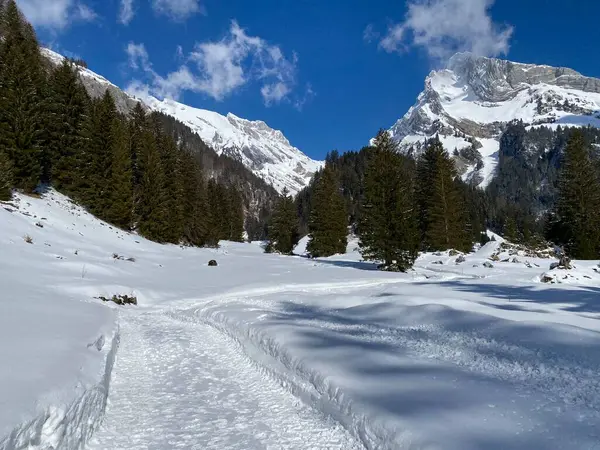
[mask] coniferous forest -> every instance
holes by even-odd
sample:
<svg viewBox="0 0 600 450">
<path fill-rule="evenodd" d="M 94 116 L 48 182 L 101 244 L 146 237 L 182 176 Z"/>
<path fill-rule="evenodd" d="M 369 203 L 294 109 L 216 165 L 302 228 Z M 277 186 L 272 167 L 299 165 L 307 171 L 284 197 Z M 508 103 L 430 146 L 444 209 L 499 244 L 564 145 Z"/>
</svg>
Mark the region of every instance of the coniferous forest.
<svg viewBox="0 0 600 450">
<path fill-rule="evenodd" d="M 222 183 L 205 175 L 200 154 L 191 150 L 172 128 L 168 131 L 160 114 L 147 114 L 139 102 L 128 116 L 120 114 L 108 90 L 101 98 L 90 98 L 78 77 L 77 65 L 67 59 L 56 68 L 43 59 L 33 28 L 23 17 L 14 1 L 0 2 L 0 29 L 3 37 L 0 46 L 0 200 L 9 200 L 12 187 L 28 193 L 52 185 L 84 206 L 97 217 L 126 230 L 136 230 L 142 235 L 157 242 L 182 243 L 201 246 L 216 246 L 221 239 L 242 241 L 244 231 L 244 203 L 241 194 L 233 183 Z"/>
</svg>

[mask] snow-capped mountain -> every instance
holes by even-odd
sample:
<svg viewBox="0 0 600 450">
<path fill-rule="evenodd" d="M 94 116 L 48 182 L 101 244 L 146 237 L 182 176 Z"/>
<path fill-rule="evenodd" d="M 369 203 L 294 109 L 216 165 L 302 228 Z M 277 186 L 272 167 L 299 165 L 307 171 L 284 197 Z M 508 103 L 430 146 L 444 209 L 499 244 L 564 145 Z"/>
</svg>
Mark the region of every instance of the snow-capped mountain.
<svg viewBox="0 0 600 450">
<path fill-rule="evenodd" d="M 285 187 L 293 195 L 308 185 L 312 176 L 325 163 L 313 160 L 291 144 L 281 131 L 270 128 L 265 122 L 245 120 L 230 113 L 226 116 L 215 112 L 191 107 L 168 99 L 161 101 L 151 96 L 140 98 L 127 94 L 105 78 L 82 66 L 80 73 L 81 79 L 89 93 L 95 97 L 103 95 L 106 89 L 110 91 L 120 111 L 127 113 L 140 101 L 150 110 L 160 112 L 170 116 L 185 124 L 207 144 L 218 153 L 239 161 L 256 175 L 274 187 L 280 193 Z M 48 49 L 42 49 L 44 56 L 54 64 L 59 64 L 64 60 L 63 56 Z"/>
<path fill-rule="evenodd" d="M 168 99 L 162 101 L 150 96 L 141 99 L 151 110 L 160 112 L 173 117 L 186 125 L 219 154 L 224 154 L 241 162 L 253 172 L 281 193 L 285 187 L 293 195 L 309 184 L 312 175 L 325 163 L 313 160 L 291 144 L 281 131 L 270 128 L 265 122 L 247 120 L 230 113 L 225 116 L 215 112 L 191 107 Z"/>
<path fill-rule="evenodd" d="M 458 167 L 464 179 L 481 186 L 486 186 L 493 176 L 499 148 L 499 138 L 507 123 L 514 120 L 521 120 L 528 126 L 589 125 L 600 126 L 600 79 L 586 77 L 571 69 L 537 65 L 516 63 L 500 59 L 480 57 L 467 53 L 459 53 L 452 57 L 444 70 L 432 71 L 426 79 L 424 91 L 420 94 L 416 104 L 389 130 L 405 151 L 411 148 L 418 152 L 422 143 L 427 139 L 438 135 L 448 151 L 459 154 L 456 158 Z"/>
</svg>

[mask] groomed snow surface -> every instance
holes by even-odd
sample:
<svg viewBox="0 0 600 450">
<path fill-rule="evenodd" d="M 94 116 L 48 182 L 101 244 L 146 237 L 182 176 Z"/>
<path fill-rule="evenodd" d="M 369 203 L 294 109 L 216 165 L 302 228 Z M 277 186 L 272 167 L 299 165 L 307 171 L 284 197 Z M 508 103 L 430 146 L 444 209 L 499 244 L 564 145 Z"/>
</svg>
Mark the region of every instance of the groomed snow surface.
<svg viewBox="0 0 600 450">
<path fill-rule="evenodd" d="M 346 254 L 320 260 L 264 254 L 260 245 L 225 243 L 217 251 L 158 245 L 115 229 L 92 217 L 52 190 L 41 199 L 19 196 L 12 205 L 0 204 L 0 449 L 320 449 L 600 449 L 600 274 L 595 262 L 575 262 L 575 269 L 549 271 L 550 260 L 500 250 L 501 238 L 470 254 L 460 263 L 447 253 L 422 255 L 413 272 L 403 274 L 380 273 L 373 264 L 362 262 L 353 239 Z M 93 298 L 115 294 L 136 295 L 138 307 L 114 307 Z M 554 284 L 540 283 L 543 274 L 551 275 Z M 495 254 L 499 260 L 490 268 L 483 266 Z M 209 259 L 217 259 L 219 267 L 207 267 Z"/>
</svg>

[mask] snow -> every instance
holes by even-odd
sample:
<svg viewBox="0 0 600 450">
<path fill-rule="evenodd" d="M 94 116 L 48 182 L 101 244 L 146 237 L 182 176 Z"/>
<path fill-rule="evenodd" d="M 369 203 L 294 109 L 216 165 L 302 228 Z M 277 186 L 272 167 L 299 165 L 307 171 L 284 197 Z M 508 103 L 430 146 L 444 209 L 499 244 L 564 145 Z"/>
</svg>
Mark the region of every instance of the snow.
<svg viewBox="0 0 600 450">
<path fill-rule="evenodd" d="M 298 149 L 290 144 L 281 131 L 272 129 L 262 121 L 249 121 L 230 113 L 224 116 L 215 112 L 191 107 L 169 99 L 159 100 L 147 94 L 141 100 L 151 109 L 173 117 L 186 125 L 219 154 L 225 154 L 241 162 L 258 176 L 274 187 L 280 193 L 285 187 L 293 196 L 309 184 L 313 174 L 323 166 L 324 162 L 312 160 Z"/>
<path fill-rule="evenodd" d="M 594 448 L 598 446 L 600 415 L 600 277 L 598 261 L 575 261 L 573 270 L 554 269 L 554 284 L 539 281 L 554 260 L 511 246 L 499 238 L 464 256 L 462 264 L 448 252 L 422 255 L 409 274 L 383 273 L 373 263 L 361 261 L 356 238 L 350 238 L 347 254 L 322 259 L 264 254 L 261 243 L 242 244 L 223 242 L 220 249 L 197 249 L 151 243 L 138 236 L 113 229 L 86 213 L 52 190 L 41 199 L 18 196 L 18 207 L 0 206 L 0 284 L 10 287 L 0 299 L 0 358 L 0 448 L 79 448 L 87 440 L 89 449 L 379 449 L 525 449 Z M 138 307 L 112 307 L 93 298 L 122 293 L 138 296 Z M 112 258 L 112 253 L 135 258 L 135 262 Z M 302 240 L 295 252 L 303 254 L 307 239 Z M 219 267 L 207 267 L 209 259 L 217 259 Z M 23 241 L 26 232 L 34 239 L 31 245 Z"/>
</svg>

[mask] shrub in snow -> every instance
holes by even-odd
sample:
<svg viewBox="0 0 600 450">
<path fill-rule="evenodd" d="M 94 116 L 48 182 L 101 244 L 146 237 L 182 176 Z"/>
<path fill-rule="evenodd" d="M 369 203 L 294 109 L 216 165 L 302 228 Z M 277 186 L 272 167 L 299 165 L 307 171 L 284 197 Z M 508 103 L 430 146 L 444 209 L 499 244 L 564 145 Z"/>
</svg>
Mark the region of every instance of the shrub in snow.
<svg viewBox="0 0 600 450">
<path fill-rule="evenodd" d="M 208 264 L 208 266 L 213 267 L 219 266 L 218 265 L 218 264 L 216 260 L 210 260 Z"/>
<path fill-rule="evenodd" d="M 107 302 L 111 301 L 118 305 L 122 305 L 121 306 L 129 304 L 137 305 L 137 298 L 133 296 L 123 295 L 114 295 L 110 298 L 104 297 L 102 296 L 98 297 L 101 301 Z"/>
<path fill-rule="evenodd" d="M 456 256 L 460 253 L 459 252 L 453 249 L 452 248 L 449 252 L 449 256 Z"/>
<path fill-rule="evenodd" d="M 457 265 L 465 262 L 466 260 L 465 256 L 464 255 L 460 255 L 456 260 L 456 263 Z"/>
<path fill-rule="evenodd" d="M 26 234 L 23 238 L 26 243 L 32 244 L 33 242 L 33 238 L 31 236 L 27 235 Z"/>
</svg>

